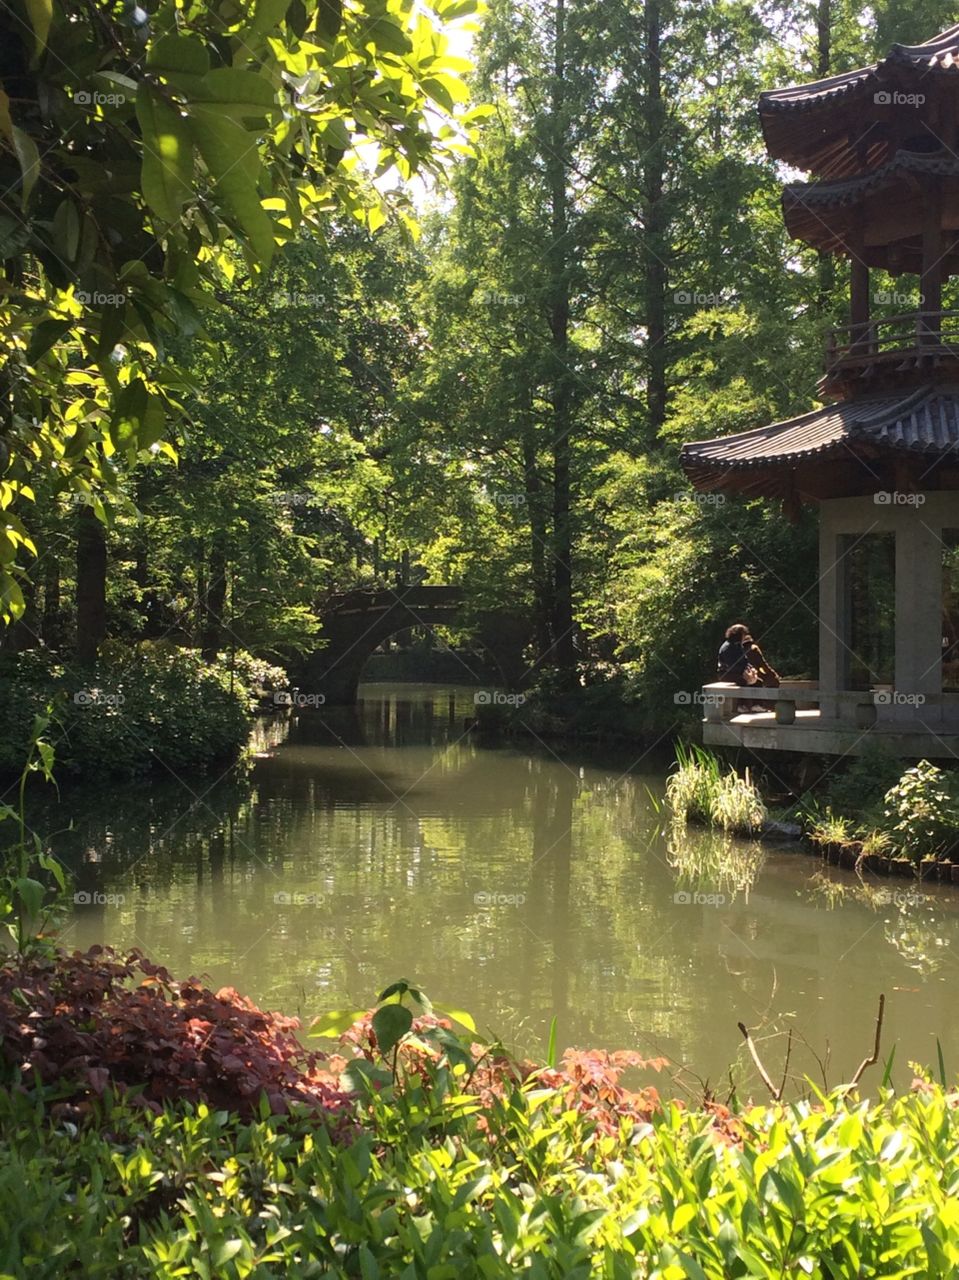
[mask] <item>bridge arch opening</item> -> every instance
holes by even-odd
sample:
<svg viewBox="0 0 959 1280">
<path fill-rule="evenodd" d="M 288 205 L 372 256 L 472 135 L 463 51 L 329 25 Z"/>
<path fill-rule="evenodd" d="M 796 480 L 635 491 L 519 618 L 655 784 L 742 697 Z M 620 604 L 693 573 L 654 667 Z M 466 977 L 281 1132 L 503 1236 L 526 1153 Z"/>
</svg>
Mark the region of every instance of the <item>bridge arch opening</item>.
<svg viewBox="0 0 959 1280">
<path fill-rule="evenodd" d="M 301 687 L 323 694 L 327 705 L 354 704 L 360 679 L 375 652 L 395 636 L 411 632 L 442 633 L 448 629 L 470 635 L 475 649 L 489 656 L 485 669 L 496 674 L 498 683 L 511 690 L 520 688 L 530 674 L 524 655 L 530 637 L 528 620 L 507 610 L 480 610 L 466 609 L 459 589 L 445 586 L 419 586 L 390 590 L 350 592 L 335 598 L 321 611 L 323 647 L 304 657 L 300 678 Z"/>
</svg>

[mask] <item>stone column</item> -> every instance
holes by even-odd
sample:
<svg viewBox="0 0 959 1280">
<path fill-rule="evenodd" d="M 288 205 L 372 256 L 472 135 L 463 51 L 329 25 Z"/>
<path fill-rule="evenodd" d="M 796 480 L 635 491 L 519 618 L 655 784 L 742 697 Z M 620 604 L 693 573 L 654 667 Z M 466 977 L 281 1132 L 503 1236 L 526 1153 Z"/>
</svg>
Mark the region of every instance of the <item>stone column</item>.
<svg viewBox="0 0 959 1280">
<path fill-rule="evenodd" d="M 934 709 L 941 687 L 942 589 L 942 544 L 936 529 L 923 519 L 924 494 L 908 494 L 913 502 L 898 509 L 896 513 L 896 575 L 895 688 L 897 699 L 894 709 L 894 719 L 911 720 L 920 718 L 931 723 L 939 714 Z M 929 699 L 931 704 L 924 709 L 910 700 L 915 694 Z"/>
<path fill-rule="evenodd" d="M 835 719 L 839 711 L 835 693 L 844 687 L 845 650 L 842 640 L 845 634 L 844 601 L 844 568 L 841 559 L 841 542 L 828 503 L 823 503 L 821 509 L 819 543 L 819 566 L 820 570 L 819 593 L 819 681 L 821 718 Z"/>
</svg>

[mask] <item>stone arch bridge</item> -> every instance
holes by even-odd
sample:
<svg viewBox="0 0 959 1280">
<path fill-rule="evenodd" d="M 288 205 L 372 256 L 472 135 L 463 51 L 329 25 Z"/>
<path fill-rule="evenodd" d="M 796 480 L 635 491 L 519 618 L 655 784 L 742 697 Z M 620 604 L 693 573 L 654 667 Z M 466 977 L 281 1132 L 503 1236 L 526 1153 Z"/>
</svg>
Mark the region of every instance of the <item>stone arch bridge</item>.
<svg viewBox="0 0 959 1280">
<path fill-rule="evenodd" d="M 361 673 L 369 657 L 383 641 L 400 631 L 417 626 L 443 626 L 468 627 L 476 644 L 487 651 L 500 673 L 504 686 L 516 691 L 531 674 L 523 655 L 532 635 L 529 618 L 507 609 L 465 611 L 463 593 L 459 587 L 417 585 L 375 590 L 354 590 L 332 597 L 321 611 L 323 647 L 303 657 L 299 678 L 301 688 L 324 695 L 326 705 L 342 705 L 355 703 Z"/>
</svg>

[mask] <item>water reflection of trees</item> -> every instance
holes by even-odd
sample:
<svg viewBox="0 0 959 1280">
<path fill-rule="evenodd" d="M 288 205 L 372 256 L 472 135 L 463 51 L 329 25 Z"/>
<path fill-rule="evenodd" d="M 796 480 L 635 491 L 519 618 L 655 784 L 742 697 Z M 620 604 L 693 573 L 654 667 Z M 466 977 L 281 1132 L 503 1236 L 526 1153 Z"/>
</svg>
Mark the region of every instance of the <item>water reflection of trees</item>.
<svg viewBox="0 0 959 1280">
<path fill-rule="evenodd" d="M 453 734 L 399 752 L 379 744 L 366 716 L 367 745 L 339 737 L 316 743 L 317 723 L 274 752 L 266 746 L 248 778 L 231 777 L 196 804 L 181 787 L 134 787 L 93 798 L 77 810 L 76 831 L 62 835 L 92 887 L 126 892 L 128 901 L 103 918 L 115 938 L 138 942 L 181 972 L 205 970 L 270 1006 L 311 1015 L 324 1008 L 366 1003 L 391 977 L 414 977 L 437 999 L 469 1007 L 483 1024 L 521 1048 L 542 1050 L 554 1013 L 561 1043 L 665 1051 L 705 1071 L 733 1060 L 739 1049 L 738 1018 L 752 1025 L 788 1006 L 813 1045 L 843 1044 L 874 986 L 923 949 L 911 935 L 883 940 L 882 924 L 859 902 L 832 913 L 802 896 L 814 864 L 800 854 L 763 876 L 760 847 L 691 828 L 679 843 L 662 832 L 643 778 L 505 746 L 491 749 Z M 725 897 L 721 906 L 676 901 L 683 888 Z M 310 906 L 276 904 L 276 894 L 311 896 Z"/>
</svg>

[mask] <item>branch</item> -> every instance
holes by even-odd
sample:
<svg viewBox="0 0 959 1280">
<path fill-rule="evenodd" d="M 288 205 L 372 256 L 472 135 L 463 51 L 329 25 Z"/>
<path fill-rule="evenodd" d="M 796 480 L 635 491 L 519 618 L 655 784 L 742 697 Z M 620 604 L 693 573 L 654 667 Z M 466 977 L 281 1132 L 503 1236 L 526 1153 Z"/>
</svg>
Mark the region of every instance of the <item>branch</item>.
<svg viewBox="0 0 959 1280">
<path fill-rule="evenodd" d="M 849 1086 L 850 1089 L 857 1086 L 866 1068 L 878 1062 L 884 1013 L 884 994 L 880 994 L 875 1031 L 875 1038 L 872 1056 L 864 1059 L 857 1070 Z"/>
<path fill-rule="evenodd" d="M 782 1096 L 782 1087 L 777 1090 L 763 1064 L 748 1030 L 743 1022 L 738 1022 L 738 1027 L 745 1041 L 757 1069 L 764 1083 L 775 1101 L 780 1101 Z M 788 1049 L 787 1051 L 787 1067 L 788 1065 Z"/>
</svg>

